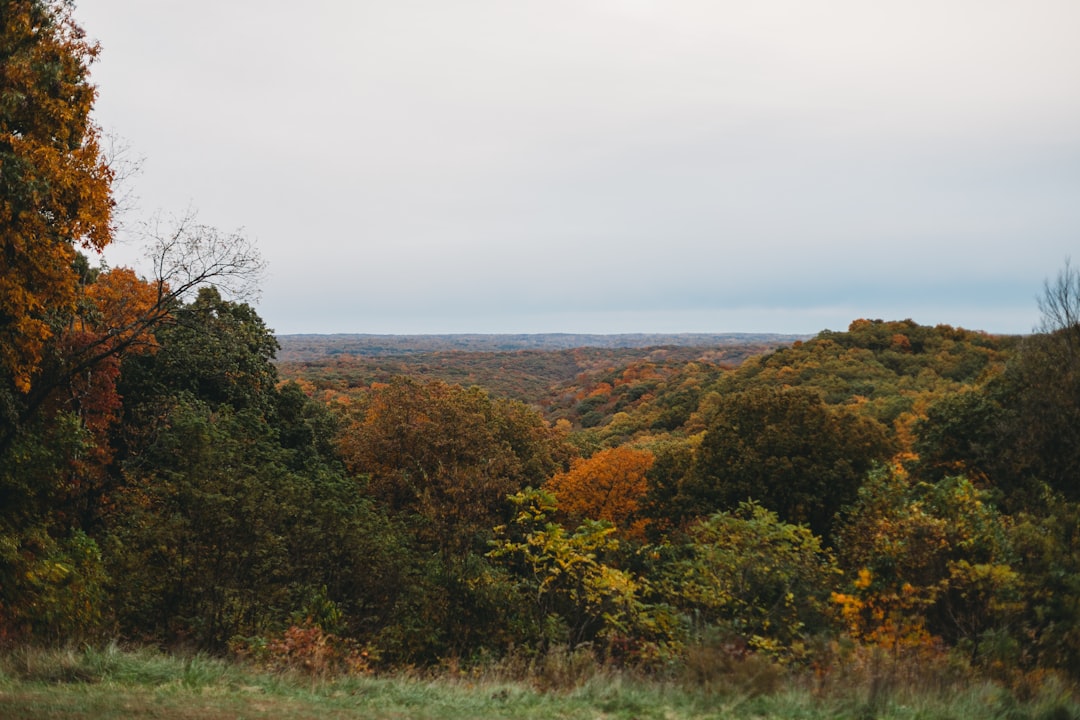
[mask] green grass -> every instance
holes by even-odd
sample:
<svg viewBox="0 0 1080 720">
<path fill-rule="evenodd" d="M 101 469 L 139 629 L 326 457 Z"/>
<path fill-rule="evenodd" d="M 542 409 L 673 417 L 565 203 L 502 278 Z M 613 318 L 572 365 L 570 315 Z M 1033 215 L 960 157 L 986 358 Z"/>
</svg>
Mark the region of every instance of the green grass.
<svg viewBox="0 0 1080 720">
<path fill-rule="evenodd" d="M 352 677 L 313 679 L 297 674 L 266 673 L 204 656 L 178 657 L 147 650 L 126 652 L 114 647 L 73 651 L 19 649 L 0 655 L 0 717 L 5 720 L 159 718 L 165 720 L 202 720 L 276 718 L 286 720 L 363 718 L 372 720 L 506 718 L 677 720 L 693 718 L 920 719 L 1001 718 L 1005 720 L 1068 720 L 1080 717 L 1080 706 L 1072 688 L 1051 678 L 1026 700 L 993 684 L 978 681 L 931 690 L 909 686 L 883 691 L 875 684 L 845 680 L 848 685 L 823 690 L 804 678 L 786 675 L 768 692 L 759 695 L 744 684 L 710 689 L 599 671 L 571 688 L 542 691 L 530 682 L 499 680 L 499 671 L 447 674 L 436 677 Z"/>
</svg>

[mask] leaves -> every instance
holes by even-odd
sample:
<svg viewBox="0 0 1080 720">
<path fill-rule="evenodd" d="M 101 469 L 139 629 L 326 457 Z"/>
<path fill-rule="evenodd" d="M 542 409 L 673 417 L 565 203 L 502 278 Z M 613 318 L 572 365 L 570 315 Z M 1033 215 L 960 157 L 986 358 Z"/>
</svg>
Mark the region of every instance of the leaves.
<svg viewBox="0 0 1080 720">
<path fill-rule="evenodd" d="M 586 459 L 575 459 L 567 472 L 555 474 L 543 487 L 557 496 L 560 511 L 574 523 L 585 519 L 602 520 L 612 523 L 624 538 L 644 539 L 644 519 L 639 516 L 639 506 L 647 491 L 646 474 L 656 460 L 651 452 L 627 447 L 619 447 L 600 451 Z"/>
<path fill-rule="evenodd" d="M 88 68 L 99 51 L 73 22 L 68 4 L 38 0 L 4 0 L 0 5 L 0 171 L 0 309 L 0 366 L 20 392 L 27 392 L 43 358 L 45 345 L 55 332 L 51 319 L 56 311 L 71 311 L 75 307 L 79 277 L 74 269 L 75 245 L 99 251 L 111 241 L 111 172 L 99 148 L 99 133 L 89 117 L 96 92 L 88 80 Z"/>
<path fill-rule="evenodd" d="M 478 389 L 466 389 L 437 381 L 424 384 L 400 377 L 387 385 L 374 387 L 351 417 L 342 434 L 341 449 L 349 471 L 367 477 L 367 492 L 393 511 L 417 517 L 419 536 L 439 549 L 459 551 L 473 546 L 481 535 L 508 518 L 507 496 L 531 484 L 538 485 L 557 468 L 556 459 L 564 453 L 557 433 L 519 403 L 494 400 Z"/>
<path fill-rule="evenodd" d="M 831 628 L 829 596 L 839 577 L 835 558 L 807 528 L 782 522 L 775 513 L 753 502 L 743 504 L 735 511 L 715 514 L 691 526 L 684 542 L 669 567 L 665 568 L 664 593 L 671 603 L 693 618 L 699 635 L 708 626 L 721 628 L 746 640 L 753 647 L 762 648 L 782 657 L 799 656 L 807 637 Z"/>
</svg>

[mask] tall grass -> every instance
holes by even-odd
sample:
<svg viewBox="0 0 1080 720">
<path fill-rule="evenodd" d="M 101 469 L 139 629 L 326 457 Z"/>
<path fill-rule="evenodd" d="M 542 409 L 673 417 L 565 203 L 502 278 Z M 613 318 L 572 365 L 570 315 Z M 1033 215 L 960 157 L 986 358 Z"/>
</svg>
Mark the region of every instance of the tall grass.
<svg viewBox="0 0 1080 720">
<path fill-rule="evenodd" d="M 759 659 L 725 659 L 707 672 L 708 658 L 698 657 L 698 667 L 680 665 L 665 673 L 647 675 L 601 666 L 579 652 L 561 650 L 542 658 L 513 658 L 471 666 L 451 665 L 436 673 L 410 673 L 384 677 L 366 676 L 316 677 L 293 671 L 268 672 L 202 655 L 178 656 L 147 649 L 125 650 L 113 644 L 102 648 L 48 650 L 19 647 L 0 654 L 0 717 L 26 719 L 70 717 L 117 718 L 148 716 L 166 719 L 217 718 L 423 718 L 457 720 L 468 718 L 590 718 L 679 720 L 683 718 L 816 718 L 891 719 L 1000 718 L 1010 720 L 1080 720 L 1077 688 L 1056 675 L 1044 676 L 1021 692 L 958 672 L 854 663 L 822 675 L 768 665 Z"/>
</svg>

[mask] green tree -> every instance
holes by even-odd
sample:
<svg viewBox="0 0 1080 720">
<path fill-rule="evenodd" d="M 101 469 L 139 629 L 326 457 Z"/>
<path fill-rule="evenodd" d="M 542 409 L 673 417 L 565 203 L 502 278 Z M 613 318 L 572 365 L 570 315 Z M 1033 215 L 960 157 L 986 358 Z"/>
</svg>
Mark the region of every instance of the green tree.
<svg viewBox="0 0 1080 720">
<path fill-rule="evenodd" d="M 178 302 L 171 315 L 175 320 L 157 331 L 158 352 L 125 360 L 122 390 L 128 398 L 123 425 L 116 431 L 120 474 L 110 489 L 101 541 L 113 581 L 114 602 L 122 631 L 168 643 L 182 638 L 220 651 L 232 637 L 271 633 L 313 604 L 332 607 L 337 631 L 368 639 L 381 631 L 408 583 L 407 572 L 414 562 L 402 529 L 359 493 L 335 454 L 337 419 L 291 383 L 278 389 L 273 359 L 277 341 L 256 313 L 246 304 L 223 300 L 217 290 L 203 288 L 190 304 Z"/>
<path fill-rule="evenodd" d="M 575 645 L 599 640 L 610 653 L 621 641 L 634 645 L 669 642 L 672 628 L 660 609 L 651 607 L 643 600 L 649 593 L 649 584 L 645 579 L 617 567 L 612 561 L 619 547 L 614 527 L 607 522 L 587 520 L 570 533 L 552 519 L 557 507 L 554 496 L 539 490 L 527 490 L 510 497 L 517 513 L 510 524 L 500 527 L 490 555 L 518 578 L 519 601 L 534 612 L 534 627 L 542 643 Z"/>
<path fill-rule="evenodd" d="M 1063 669 L 1074 677 L 1080 676 L 1080 503 L 1058 502 L 1048 514 L 1019 513 L 1010 529 L 1010 538 L 1017 557 L 1016 567 L 1022 571 L 1022 595 L 1025 600 L 1023 619 L 1017 631 L 1006 637 L 1007 643 L 1001 643 L 1008 655 L 1001 660 L 1011 665 L 1026 662 L 1049 668 Z"/>
<path fill-rule="evenodd" d="M 827 407 L 815 391 L 796 388 L 789 389 L 757 388 L 720 398 L 695 458 L 692 470 L 681 482 L 667 488 L 669 499 L 657 498 L 662 514 L 677 522 L 736 508 L 749 498 L 777 513 L 784 522 L 808 525 L 817 535 L 828 537 L 836 511 L 853 500 L 863 479 L 873 464 L 889 456 L 892 448 L 880 423 L 840 408 Z"/>
<path fill-rule="evenodd" d="M 775 513 L 753 502 L 743 504 L 735 511 L 717 513 L 690 526 L 682 544 L 671 549 L 675 556 L 663 569 L 662 593 L 667 601 L 680 610 L 700 635 L 711 631 L 739 636 L 752 647 L 783 657 L 799 657 L 805 652 L 806 638 L 832 628 L 830 597 L 840 577 L 835 558 L 807 528 L 782 522 Z"/>
</svg>

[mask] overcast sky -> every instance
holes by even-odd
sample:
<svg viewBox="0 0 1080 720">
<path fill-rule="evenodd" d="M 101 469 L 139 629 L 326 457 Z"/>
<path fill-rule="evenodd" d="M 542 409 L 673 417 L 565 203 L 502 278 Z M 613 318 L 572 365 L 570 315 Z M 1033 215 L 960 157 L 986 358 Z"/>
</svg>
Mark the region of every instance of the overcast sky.
<svg viewBox="0 0 1080 720">
<path fill-rule="evenodd" d="M 856 317 L 917 320 L 999 332 L 1029 332 L 1038 320 L 1035 297 L 1068 256 L 1080 261 L 1080 3 L 1075 0 L 335 0 L 79 0 L 76 17 L 103 49 L 92 75 L 99 88 L 97 121 L 147 159 L 133 186 L 140 203 L 126 220 L 195 207 L 202 222 L 230 231 L 243 226 L 270 265 L 257 310 L 277 332 L 806 332 L 844 328 Z M 137 251 L 127 240 L 107 256 L 113 264 L 130 263 Z"/>
</svg>

